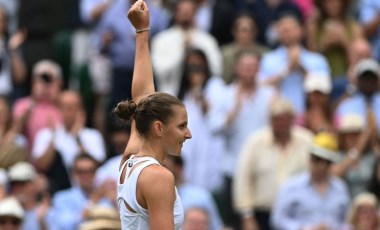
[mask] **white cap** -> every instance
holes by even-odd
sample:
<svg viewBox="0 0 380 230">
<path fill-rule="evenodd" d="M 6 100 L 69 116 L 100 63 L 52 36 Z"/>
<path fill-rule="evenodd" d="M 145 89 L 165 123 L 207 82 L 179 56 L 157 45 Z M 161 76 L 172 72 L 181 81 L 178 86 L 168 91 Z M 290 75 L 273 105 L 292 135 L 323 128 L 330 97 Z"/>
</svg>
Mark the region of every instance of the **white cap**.
<svg viewBox="0 0 380 230">
<path fill-rule="evenodd" d="M 7 175 L 6 170 L 5 170 L 1 168 L 0 169 L 0 186 L 3 186 L 7 184 L 8 180 L 8 179 Z"/>
<path fill-rule="evenodd" d="M 374 73 L 377 77 L 380 77 L 380 67 L 376 60 L 372 59 L 368 58 L 370 59 L 366 59 L 362 60 L 355 66 L 354 70 L 356 77 L 358 77 L 362 75 L 362 74 L 366 72 L 370 72 Z"/>
<path fill-rule="evenodd" d="M 365 122 L 364 118 L 360 115 L 356 114 L 347 114 L 342 117 L 338 127 L 338 131 L 341 133 L 359 132 L 363 130 L 365 127 Z"/>
<path fill-rule="evenodd" d="M 24 218 L 24 211 L 21 205 L 17 200 L 16 198 L 12 197 L 8 197 L 1 200 L 0 201 L 0 216 L 8 216 L 15 217 L 21 220 Z"/>
<path fill-rule="evenodd" d="M 37 176 L 35 168 L 30 163 L 24 162 L 20 162 L 18 163 L 17 163 L 11 167 L 10 166 L 9 173 L 8 171 L 10 181 L 27 181 L 34 180 Z"/>
<path fill-rule="evenodd" d="M 307 75 L 304 82 L 304 91 L 305 89 L 306 93 L 310 93 L 316 91 L 322 92 L 322 93 L 326 94 L 330 94 L 332 90 L 332 87 L 331 82 L 329 78 L 329 76 L 324 73 L 313 73 L 314 72 L 307 74 Z"/>
</svg>

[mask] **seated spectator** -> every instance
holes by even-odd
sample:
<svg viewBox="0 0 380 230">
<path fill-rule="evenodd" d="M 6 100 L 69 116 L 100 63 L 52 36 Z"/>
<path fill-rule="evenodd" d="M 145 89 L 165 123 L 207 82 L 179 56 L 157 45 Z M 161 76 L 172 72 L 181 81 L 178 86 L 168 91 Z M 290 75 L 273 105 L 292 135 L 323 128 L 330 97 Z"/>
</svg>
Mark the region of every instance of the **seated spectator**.
<svg viewBox="0 0 380 230">
<path fill-rule="evenodd" d="M 120 217 L 118 212 L 116 208 L 112 208 L 100 207 L 95 206 L 90 210 L 87 218 L 86 221 L 81 224 L 80 225 L 78 229 L 79 230 L 121 230 L 121 226 Z"/>
<path fill-rule="evenodd" d="M 233 25 L 232 32 L 234 39 L 234 41 L 225 45 L 221 47 L 223 58 L 223 77 L 226 84 L 230 84 L 235 80 L 234 75 L 234 68 L 236 63 L 236 59 L 239 52 L 247 49 L 251 49 L 261 55 L 269 49 L 255 42 L 257 33 L 257 28 L 256 23 L 250 15 L 246 13 L 243 13 L 236 17 Z"/>
<path fill-rule="evenodd" d="M 320 133 L 315 138 L 315 144 L 310 150 L 310 167 L 309 171 L 297 175 L 286 182 L 281 189 L 279 193 L 273 210 L 272 223 L 275 229 L 287 230 L 302 229 L 344 229 L 345 225 L 346 217 L 350 201 L 348 191 L 344 182 L 330 173 L 331 167 L 336 158 L 337 143 L 332 135 L 327 133 Z"/>
<path fill-rule="evenodd" d="M 304 48 L 301 43 L 302 39 L 303 29 L 301 23 L 293 15 L 285 15 L 280 18 L 276 24 L 281 46 L 274 50 L 265 54 L 262 60 L 260 69 L 259 78 L 261 83 L 275 86 L 284 97 L 291 101 L 295 108 L 297 116 L 303 113 L 305 109 L 305 94 L 303 88 L 304 80 L 306 75 L 311 72 L 316 72 L 321 73 L 321 76 L 330 76 L 328 64 L 325 58 L 321 55 L 310 51 Z"/>
<path fill-rule="evenodd" d="M 186 53 L 186 49 L 190 47 L 201 49 L 206 55 L 210 66 L 211 74 L 215 76 L 221 76 L 222 70 L 222 57 L 216 40 L 208 33 L 194 27 L 194 17 L 196 9 L 195 1 L 189 0 L 179 0 L 176 5 L 173 18 L 174 22 L 173 26 L 157 34 L 152 40 L 152 62 L 157 79 L 158 87 L 160 91 L 169 93 L 175 95 L 177 95 L 179 91 L 179 85 L 181 73 L 182 72 L 181 65 L 184 57 Z"/>
<path fill-rule="evenodd" d="M 50 60 L 43 60 L 36 63 L 33 68 L 32 85 L 32 90 L 31 95 L 20 99 L 16 101 L 13 110 L 13 114 L 14 122 L 20 122 L 22 128 L 21 128 L 27 139 L 29 148 L 31 149 L 33 142 L 38 131 L 49 126 L 52 123 L 57 124 L 61 124 L 62 121 L 61 114 L 57 105 L 57 100 L 61 91 L 62 81 L 62 71 L 59 65 Z"/>
<path fill-rule="evenodd" d="M 194 207 L 187 210 L 186 209 L 183 226 L 183 230 L 207 230 L 211 229 L 210 226 L 209 216 L 207 212 L 203 209 Z"/>
<path fill-rule="evenodd" d="M 270 218 L 273 204 L 279 189 L 286 181 L 290 177 L 307 169 L 308 151 L 312 145 L 313 134 L 307 130 L 300 127 L 294 127 L 294 119 L 295 113 L 293 108 L 289 102 L 283 99 L 280 99 L 273 102 L 271 106 L 270 113 L 271 124 L 262 130 L 254 132 L 246 140 L 242 147 L 237 166 L 237 172 L 234 178 L 234 185 L 233 196 L 235 209 L 240 213 L 243 229 L 249 229 L 254 226 L 260 229 L 270 229 Z"/>
<path fill-rule="evenodd" d="M 16 199 L 12 197 L 10 197 L 0 200 L 0 229 L 5 230 L 21 230 L 22 223 L 24 219 L 25 215 L 24 211 L 20 204 Z"/>
<path fill-rule="evenodd" d="M 333 79 L 338 77 L 344 75 L 349 65 L 348 55 L 353 41 L 362 37 L 361 29 L 357 22 L 354 19 L 347 16 L 350 9 L 350 4 L 351 0 L 313 0 L 319 13 L 317 14 L 308 21 L 307 40 L 307 47 L 311 50 L 322 53 L 328 61 Z"/>
<path fill-rule="evenodd" d="M 357 91 L 352 96 L 345 99 L 339 104 L 336 110 L 335 115 L 339 126 L 339 122 L 342 117 L 347 114 L 357 114 L 361 116 L 365 121 L 368 126 L 373 126 L 376 131 L 375 133 L 380 133 L 380 94 L 378 91 L 378 87 L 380 75 L 380 66 L 375 60 L 371 59 L 364 59 L 357 64 L 355 68 L 355 73 L 357 84 Z"/>
<path fill-rule="evenodd" d="M 26 150 L 27 142 L 24 136 L 20 134 L 20 124 L 15 122 L 13 124 L 12 119 L 11 112 L 5 97 L 0 96 L 0 168 L 7 168 L 20 161 L 24 161 L 28 159 L 28 154 Z"/>
<path fill-rule="evenodd" d="M 57 125 L 51 124 L 49 128 L 44 128 L 37 133 L 33 147 L 32 153 L 32 157 L 35 161 L 38 169 L 45 173 L 48 177 L 52 194 L 57 191 L 70 187 L 70 179 L 68 175 L 72 168 L 75 157 L 81 153 L 87 153 L 99 162 L 101 162 L 105 159 L 106 155 L 103 137 L 99 131 L 85 127 L 85 113 L 82 102 L 82 98 L 77 92 L 71 91 L 64 91 L 59 98 L 59 106 L 63 120 L 63 125 Z"/>
<path fill-rule="evenodd" d="M 351 208 L 349 216 L 348 221 L 352 230 L 377 230 L 380 226 L 380 222 L 378 214 L 378 202 L 377 198 L 373 194 L 367 193 L 359 193 L 354 199 Z"/>
<path fill-rule="evenodd" d="M 332 132 L 333 130 L 333 113 L 332 108 L 330 102 L 330 95 L 332 88 L 331 83 L 328 76 L 324 76 L 318 73 L 309 73 L 306 77 L 304 81 L 304 88 L 306 95 L 306 110 L 303 116 L 301 121 L 302 125 L 310 130 L 314 133 L 323 132 L 321 131 Z"/>
<path fill-rule="evenodd" d="M 165 159 L 164 166 L 167 168 L 174 174 L 176 186 L 185 212 L 194 208 L 202 208 L 207 215 L 209 224 L 209 228 L 205 229 L 215 230 L 219 230 L 223 225 L 211 193 L 204 189 L 198 186 L 192 184 L 186 181 L 183 174 L 184 169 L 186 166 L 183 161 L 181 157 L 171 156 L 170 155 Z"/>
<path fill-rule="evenodd" d="M 378 154 L 379 147 L 376 142 L 371 141 L 371 137 L 375 130 L 365 126 L 365 121 L 361 116 L 353 114 L 347 114 L 342 118 L 340 126 L 337 129 L 340 141 L 339 156 L 339 160 L 332 166 L 332 172 L 346 181 L 352 198 L 365 191 L 371 177 L 374 166 Z"/>
<path fill-rule="evenodd" d="M 19 201 L 23 208 L 25 212 L 22 225 L 22 230 L 36 230 L 43 229 L 47 227 L 48 219 L 48 214 L 50 207 L 49 198 L 48 194 L 41 191 L 39 191 L 37 182 L 38 180 L 38 176 L 34 167 L 30 163 L 24 162 L 20 162 L 9 168 L 8 174 L 10 182 L 10 195 L 15 197 Z M 38 197 L 40 196 L 41 200 L 39 202 Z"/>
<path fill-rule="evenodd" d="M 54 195 L 52 203 L 51 219 L 50 220 L 58 229 L 67 230 L 77 229 L 82 221 L 86 219 L 89 214 L 89 211 L 96 205 L 100 205 L 108 207 L 112 207 L 112 201 L 116 202 L 116 187 L 101 186 L 97 189 L 95 186 L 94 180 L 99 163 L 91 156 L 87 154 L 80 154 L 75 157 L 72 170 L 75 183 L 72 188 L 58 192 Z M 108 198 L 107 195 L 112 195 L 112 198 Z"/>
</svg>

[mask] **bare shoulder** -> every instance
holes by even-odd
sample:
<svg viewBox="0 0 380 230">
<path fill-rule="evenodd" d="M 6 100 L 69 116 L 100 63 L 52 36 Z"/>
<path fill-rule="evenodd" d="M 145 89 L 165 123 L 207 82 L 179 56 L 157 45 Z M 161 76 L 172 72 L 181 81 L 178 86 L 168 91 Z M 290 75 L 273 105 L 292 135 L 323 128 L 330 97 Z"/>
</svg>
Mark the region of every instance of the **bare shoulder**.
<svg viewBox="0 0 380 230">
<path fill-rule="evenodd" d="M 138 181 L 138 187 L 142 190 L 140 190 L 145 198 L 145 199 L 149 200 L 149 198 L 154 199 L 163 199 L 161 198 L 168 199 L 174 202 L 175 196 L 175 182 L 174 175 L 166 168 L 159 165 L 150 165 L 143 170 L 140 175 Z"/>
<path fill-rule="evenodd" d="M 165 184 L 174 186 L 174 176 L 169 170 L 162 166 L 154 164 L 147 167 L 143 169 L 139 177 L 139 181 L 143 183 L 147 183 L 150 184 L 150 183 L 163 185 Z"/>
</svg>

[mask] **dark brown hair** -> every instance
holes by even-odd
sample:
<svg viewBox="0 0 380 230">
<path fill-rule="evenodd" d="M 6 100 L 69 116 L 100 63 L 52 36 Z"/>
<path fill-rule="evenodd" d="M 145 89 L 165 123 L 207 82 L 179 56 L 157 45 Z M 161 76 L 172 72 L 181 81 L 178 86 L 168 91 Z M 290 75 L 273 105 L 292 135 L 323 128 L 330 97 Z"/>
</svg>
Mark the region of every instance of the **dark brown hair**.
<svg viewBox="0 0 380 230">
<path fill-rule="evenodd" d="M 167 125 L 170 118 L 174 116 L 173 106 L 176 105 L 181 106 L 185 105 L 177 98 L 169 94 L 160 92 L 159 93 L 155 93 L 143 99 L 137 104 L 132 100 L 123 101 L 118 104 L 114 110 L 114 112 L 119 118 L 125 120 L 128 124 L 134 119 L 136 122 L 136 128 L 140 135 L 147 136 L 150 130 L 151 124 L 155 121 L 160 121 Z"/>
</svg>

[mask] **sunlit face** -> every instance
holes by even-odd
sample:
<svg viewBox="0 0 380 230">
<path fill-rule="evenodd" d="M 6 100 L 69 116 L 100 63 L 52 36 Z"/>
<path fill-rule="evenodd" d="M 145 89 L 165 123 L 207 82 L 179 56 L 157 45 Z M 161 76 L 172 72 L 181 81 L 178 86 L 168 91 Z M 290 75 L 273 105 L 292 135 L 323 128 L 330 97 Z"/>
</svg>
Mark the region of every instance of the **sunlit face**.
<svg viewBox="0 0 380 230">
<path fill-rule="evenodd" d="M 33 76 L 32 94 L 35 99 L 40 100 L 48 101 L 52 101 L 56 100 L 61 90 L 61 88 L 62 82 L 59 77 L 54 75 L 54 71 L 48 68 L 45 69 L 40 71 Z M 47 82 L 42 76 L 46 74 L 50 76 L 49 78 L 51 80 Z"/>
<path fill-rule="evenodd" d="M 173 107 L 173 111 L 175 115 L 169 121 L 167 125 L 165 125 L 165 129 L 163 137 L 164 151 L 169 154 L 180 156 L 183 144 L 187 139 L 191 139 L 192 135 L 188 127 L 188 118 L 186 108 L 182 106 L 177 105 Z"/>
</svg>

